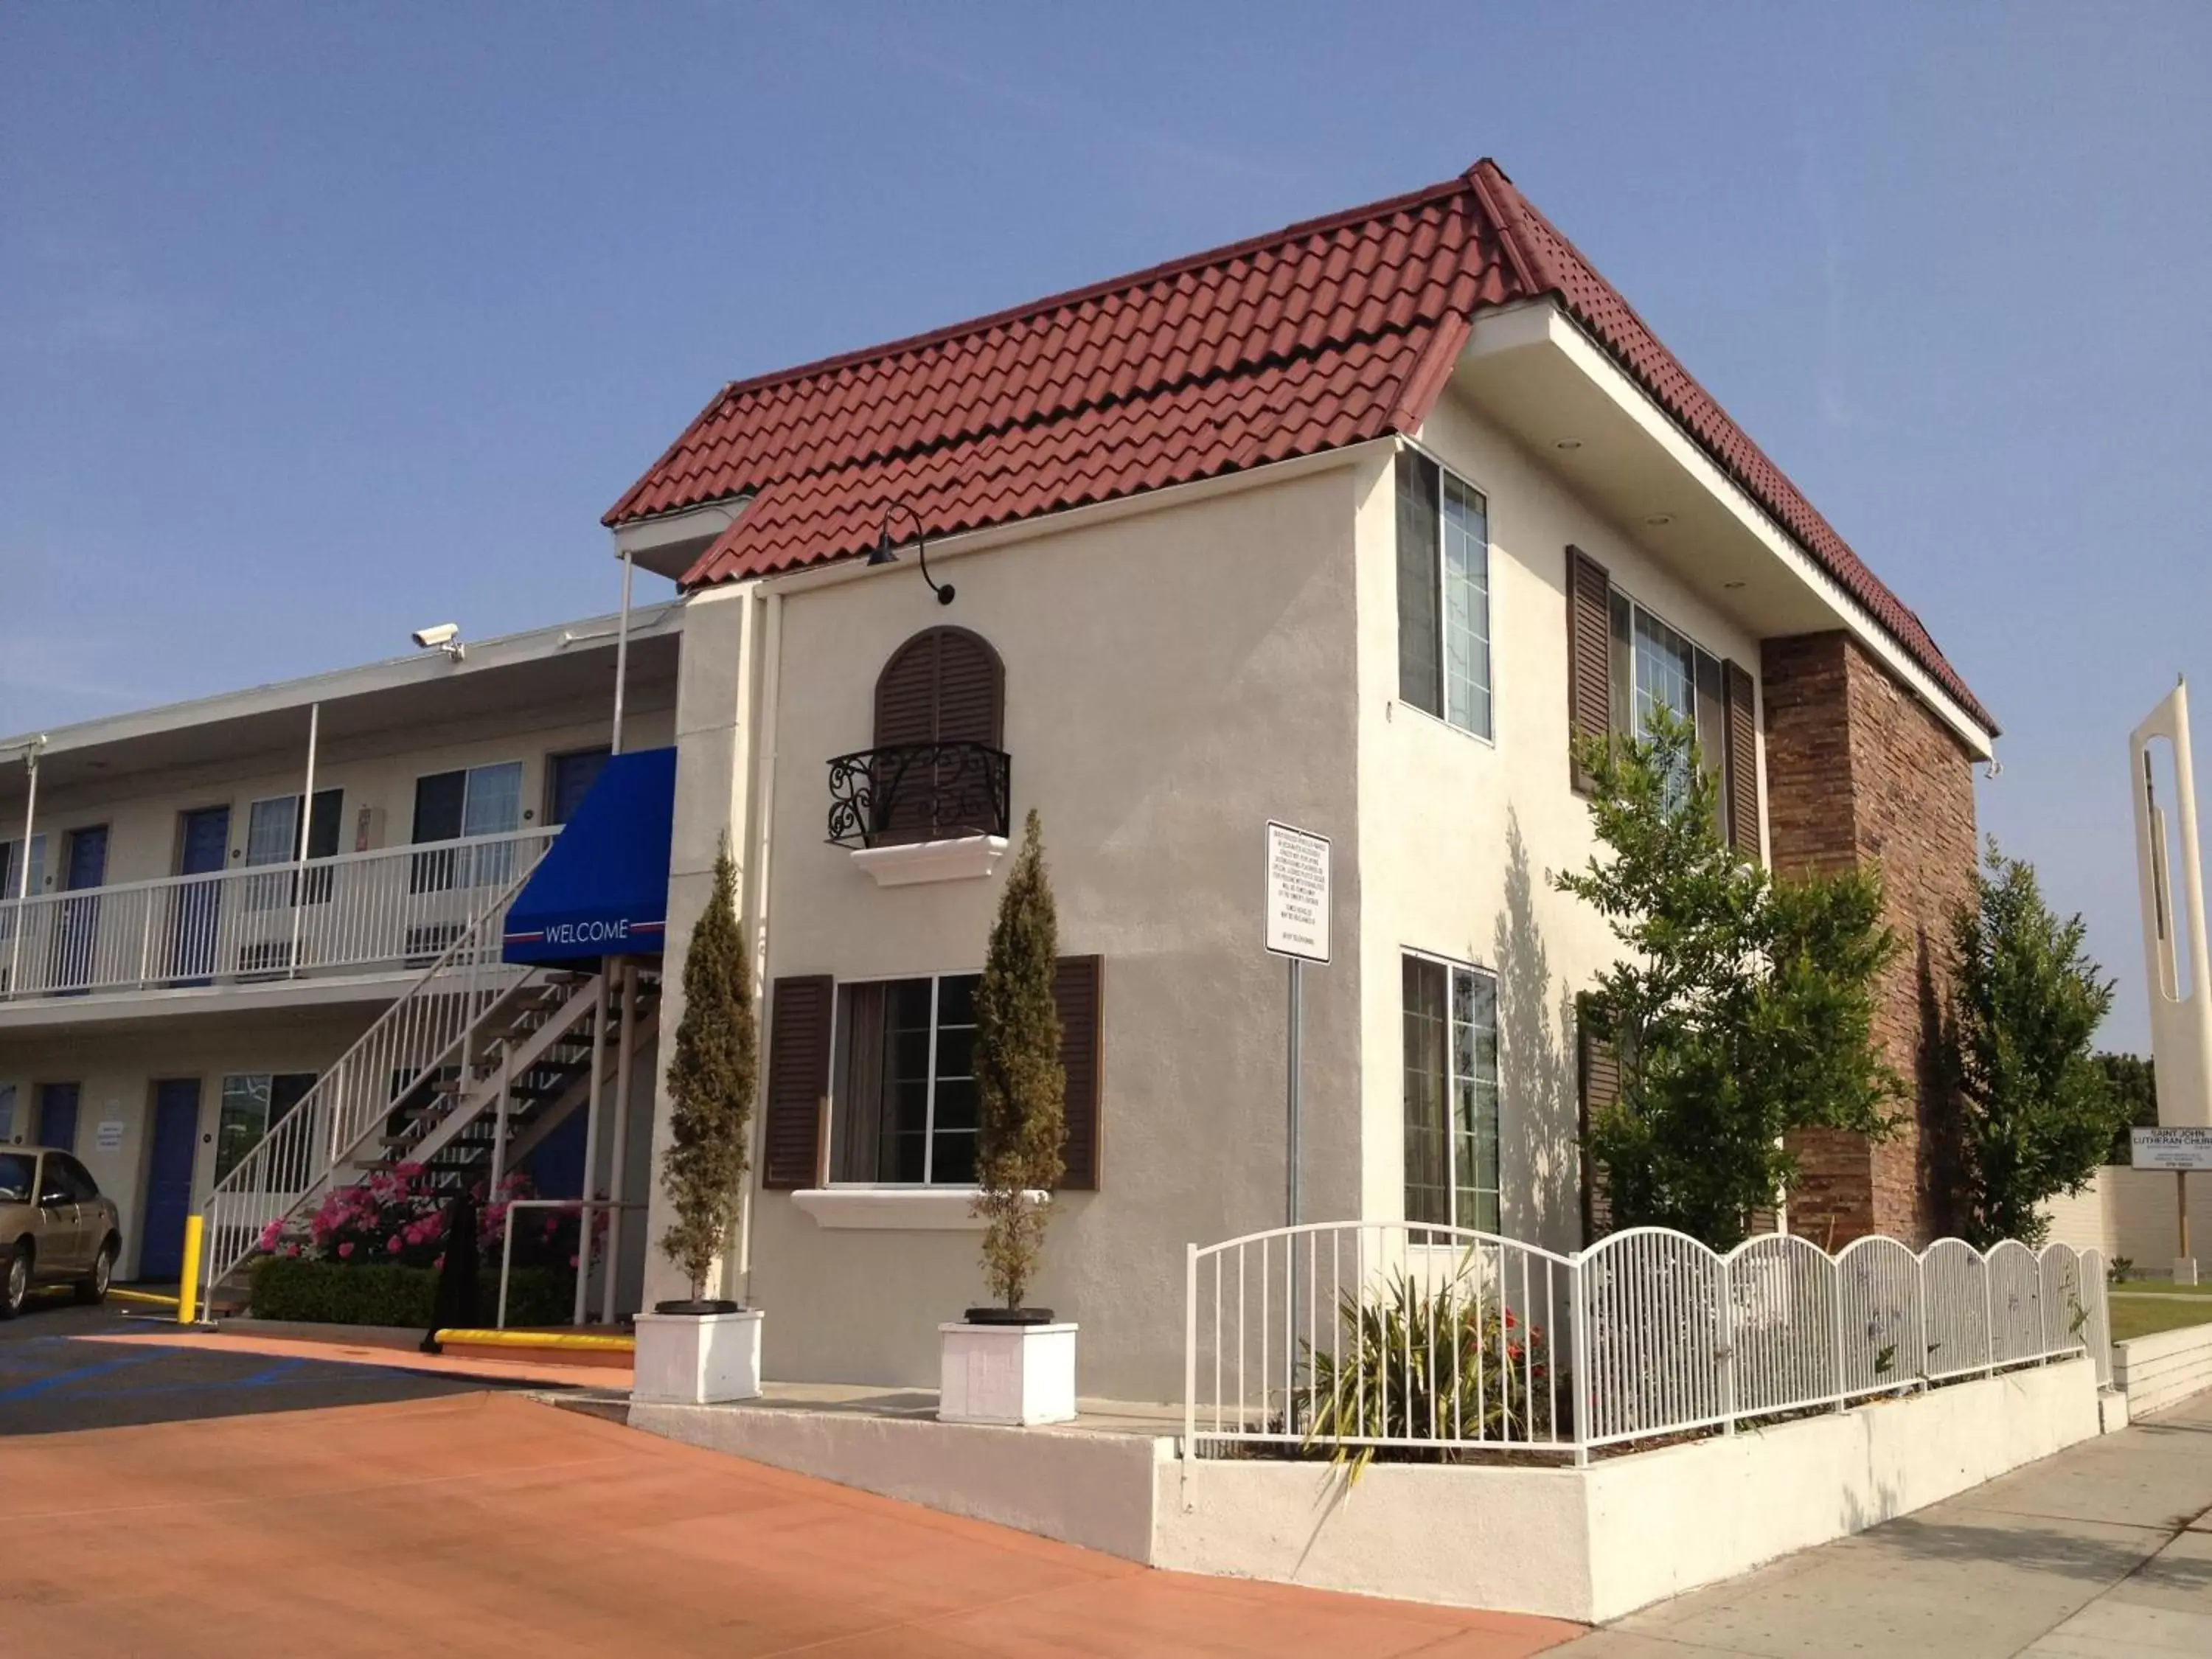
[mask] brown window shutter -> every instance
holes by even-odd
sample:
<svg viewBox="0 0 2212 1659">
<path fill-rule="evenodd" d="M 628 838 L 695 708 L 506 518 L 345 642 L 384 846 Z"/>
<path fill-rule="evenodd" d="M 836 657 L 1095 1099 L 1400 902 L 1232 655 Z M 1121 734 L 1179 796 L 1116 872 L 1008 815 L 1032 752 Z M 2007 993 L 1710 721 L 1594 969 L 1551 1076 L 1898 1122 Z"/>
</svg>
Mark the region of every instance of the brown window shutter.
<svg viewBox="0 0 2212 1659">
<path fill-rule="evenodd" d="M 1566 610 L 1568 636 L 1568 682 L 1571 781 L 1576 792 L 1588 793 L 1594 782 L 1574 757 L 1573 747 L 1589 738 L 1606 738 L 1611 728 L 1611 592 L 1608 572 L 1573 546 L 1566 548 Z"/>
<path fill-rule="evenodd" d="M 1103 961 L 1094 955 L 1059 958 L 1053 992 L 1062 1029 L 1061 1059 L 1066 1076 L 1063 1189 L 1095 1190 L 1098 1188 L 1101 1163 L 1101 1109 Z"/>
<path fill-rule="evenodd" d="M 1730 660 L 1723 665 L 1726 707 L 1724 783 L 1727 791 L 1726 817 L 1729 845 L 1756 860 L 1761 856 L 1753 684 L 1751 673 Z"/>
<path fill-rule="evenodd" d="M 995 650 L 980 636 L 962 628 L 931 628 L 904 642 L 885 664 L 876 685 L 875 746 L 880 748 L 936 742 L 968 742 L 1002 747 L 1004 667 Z"/>
<path fill-rule="evenodd" d="M 768 1188 L 791 1189 L 816 1186 L 822 1178 L 823 1105 L 829 1091 L 835 981 L 828 975 L 781 977 L 774 982 L 770 1007 L 769 1048 L 763 1140 L 763 1185 Z"/>
<path fill-rule="evenodd" d="M 929 743 L 935 738 L 939 630 L 932 629 L 910 639 L 891 655 L 880 674 L 876 689 L 874 744 L 878 748 Z"/>
<path fill-rule="evenodd" d="M 937 629 L 940 635 L 938 674 L 937 741 L 975 743 L 995 748 L 1002 746 L 1004 670 L 997 653 L 981 637 L 963 629 Z"/>
<path fill-rule="evenodd" d="M 1616 1048 L 1610 1038 L 1596 1028 L 1585 1001 L 1577 1008 L 1579 1125 L 1581 1141 L 1581 1202 L 1585 1245 L 1613 1230 L 1611 1204 L 1603 1171 L 1598 1168 L 1589 1150 L 1591 1126 L 1595 1117 L 1618 1102 L 1620 1092 L 1620 1073 Z"/>
</svg>

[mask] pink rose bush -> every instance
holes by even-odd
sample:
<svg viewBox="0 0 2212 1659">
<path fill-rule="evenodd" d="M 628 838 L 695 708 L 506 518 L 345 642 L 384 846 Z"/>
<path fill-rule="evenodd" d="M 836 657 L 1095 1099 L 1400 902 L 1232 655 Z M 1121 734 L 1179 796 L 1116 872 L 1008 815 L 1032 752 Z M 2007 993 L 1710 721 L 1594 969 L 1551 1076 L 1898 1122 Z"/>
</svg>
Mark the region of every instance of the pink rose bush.
<svg viewBox="0 0 2212 1659">
<path fill-rule="evenodd" d="M 307 1223 L 305 1253 L 322 1261 L 374 1262 L 433 1268 L 443 1266 L 451 1190 L 434 1186 L 421 1164 L 410 1163 L 374 1174 L 366 1182 L 330 1192 Z M 574 1267 L 580 1253 L 579 1215 L 574 1211 L 531 1209 L 516 1217 L 514 1260 L 517 1266 Z M 520 1171 L 505 1175 L 494 1194 L 480 1179 L 473 1190 L 479 1206 L 478 1248 L 487 1265 L 495 1265 L 503 1246 L 514 1200 L 532 1196 L 531 1178 Z M 257 1243 L 263 1253 L 299 1256 L 303 1246 L 281 1220 L 264 1228 Z M 608 1217 L 603 1210 L 594 1213 L 590 1250 L 594 1261 L 601 1255 Z"/>
</svg>

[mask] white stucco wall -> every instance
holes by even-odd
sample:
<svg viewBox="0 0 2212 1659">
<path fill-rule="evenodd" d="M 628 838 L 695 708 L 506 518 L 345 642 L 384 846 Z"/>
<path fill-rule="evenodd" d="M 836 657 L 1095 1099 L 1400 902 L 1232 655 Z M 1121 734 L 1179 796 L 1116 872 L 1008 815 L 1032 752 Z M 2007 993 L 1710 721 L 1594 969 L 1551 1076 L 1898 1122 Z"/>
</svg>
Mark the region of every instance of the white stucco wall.
<svg viewBox="0 0 2212 1659">
<path fill-rule="evenodd" d="M 1282 1211 L 1285 966 L 1261 950 L 1261 857 L 1264 822 L 1286 818 L 1354 846 L 1352 534 L 1354 473 L 1340 465 L 1170 499 L 943 563 L 958 601 L 940 610 L 908 564 L 854 581 L 787 590 L 781 605 L 766 977 L 827 972 L 846 981 L 978 969 L 1004 876 L 883 890 L 824 838 L 829 757 L 871 745 L 875 677 L 894 649 L 918 630 L 949 622 L 981 634 L 1005 659 L 1014 817 L 1041 810 L 1065 953 L 1103 957 L 1101 1190 L 1061 1196 L 1034 1299 L 1080 1322 L 1079 1388 L 1087 1396 L 1166 1400 L 1181 1391 L 1183 1246 L 1279 1222 Z M 981 1297 L 977 1233 L 825 1230 L 781 1192 L 753 1193 L 750 1293 L 768 1312 L 764 1363 L 778 1378 L 933 1384 L 939 1323 Z M 1346 1215 L 1358 1204 L 1357 952 L 1346 949 L 1337 966 L 1308 975 L 1305 1142 L 1310 1214 Z M 743 699 L 726 660 L 737 644 L 686 629 L 680 795 L 699 787 L 715 805 L 743 798 L 726 757 L 693 762 L 692 729 L 718 755 L 744 738 L 726 717 L 711 742 L 690 713 L 694 682 L 724 676 L 718 702 Z M 671 974 L 698 901 L 684 872 L 716 828 L 679 806 L 679 870 L 671 894 Z M 1337 866 L 1337 937 L 1355 936 L 1359 876 L 1349 857 Z"/>
<path fill-rule="evenodd" d="M 2178 1199 L 2176 1177 L 2172 1171 L 2136 1170 L 2124 1166 L 2104 1166 L 2081 1194 L 2055 1196 L 2044 1208 L 2051 1221 L 2051 1241 L 2103 1251 L 2108 1260 L 2130 1258 L 2136 1275 L 2165 1276 L 2171 1271 L 2178 1244 Z M 2212 1171 L 2196 1171 L 2186 1176 L 2193 1249 L 2201 1265 L 2212 1256 Z"/>
<path fill-rule="evenodd" d="M 1758 641 L 1468 406 L 1447 396 L 1420 441 L 1488 497 L 1494 735 L 1477 738 L 1398 702 L 1395 531 L 1388 446 L 1303 467 L 1030 528 L 990 550 L 935 561 L 959 598 L 944 610 L 906 565 L 844 580 L 809 576 L 701 595 L 691 603 L 676 723 L 681 762 L 664 1041 L 682 1012 L 673 985 L 720 830 L 734 830 L 750 916 L 767 896 L 763 979 L 825 972 L 843 981 L 979 969 L 1001 878 L 880 890 L 824 839 L 827 757 L 870 746 L 875 675 L 899 643 L 948 622 L 981 633 L 1004 658 L 1015 818 L 1042 809 L 1066 951 L 1104 957 L 1102 1191 L 1063 1194 L 1036 1298 L 1083 1323 L 1081 1390 L 1097 1397 L 1164 1400 L 1179 1395 L 1182 1247 L 1277 1224 L 1281 1215 L 1284 966 L 1259 950 L 1261 826 L 1280 817 L 1335 838 L 1336 962 L 1307 973 L 1305 1217 L 1399 1217 L 1403 1203 L 1401 951 L 1413 948 L 1500 975 L 1503 1230 L 1562 1249 L 1580 1243 L 1571 997 L 1615 952 L 1610 932 L 1548 881 L 1594 850 L 1585 803 L 1568 787 L 1564 555 L 1571 542 L 1606 564 L 1620 586 L 1713 654 L 1757 669 Z M 784 1194 L 755 1191 L 746 1244 L 750 1296 L 769 1310 L 765 1363 L 781 1378 L 927 1385 L 935 1376 L 936 1324 L 980 1291 L 974 1232 L 826 1229 Z M 679 1289 L 656 1267 L 647 1298 Z M 774 744 L 772 781 L 757 745 Z"/>
<path fill-rule="evenodd" d="M 1359 744 L 1362 1010 L 1369 1218 L 1403 1214 L 1403 1122 L 1401 952 L 1413 950 L 1489 969 L 1499 976 L 1502 1222 L 1504 1233 L 1559 1250 L 1581 1245 L 1573 995 L 1619 953 L 1610 929 L 1583 905 L 1552 890 L 1551 873 L 1582 866 L 1595 848 L 1586 803 L 1570 785 L 1565 563 L 1570 544 L 1607 567 L 1616 586 L 1711 653 L 1759 672 L 1759 643 L 1674 572 L 1569 491 L 1549 470 L 1468 405 L 1447 394 L 1419 434 L 1420 444 L 1488 498 L 1493 738 L 1483 740 L 1399 702 L 1394 478 L 1379 453 L 1363 465 L 1358 520 Z"/>
<path fill-rule="evenodd" d="M 81 1087 L 76 1152 L 104 1193 L 117 1202 L 125 1237 L 117 1277 L 128 1279 L 137 1273 L 155 1083 L 191 1078 L 200 1084 L 193 1193 L 196 1203 L 212 1184 L 223 1077 L 250 1073 L 319 1073 L 338 1056 L 380 1010 L 376 1003 L 361 1003 L 344 1007 L 270 1011 L 249 1017 L 210 1013 L 87 1030 L 13 1035 L 0 1040 L 0 1083 L 16 1085 L 14 1139 L 28 1140 L 35 1127 L 39 1084 L 76 1081 Z M 110 1121 L 124 1125 L 119 1146 L 104 1152 L 98 1145 L 99 1127 Z"/>
</svg>

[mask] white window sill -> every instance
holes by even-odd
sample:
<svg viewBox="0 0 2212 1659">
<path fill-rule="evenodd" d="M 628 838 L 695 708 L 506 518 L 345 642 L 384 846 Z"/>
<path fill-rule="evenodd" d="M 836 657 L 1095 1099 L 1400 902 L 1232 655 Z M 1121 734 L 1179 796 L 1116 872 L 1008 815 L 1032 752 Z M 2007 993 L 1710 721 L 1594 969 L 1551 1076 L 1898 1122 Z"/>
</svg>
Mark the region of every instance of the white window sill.
<svg viewBox="0 0 2212 1659">
<path fill-rule="evenodd" d="M 1493 750 L 1497 746 L 1494 735 L 1460 726 L 1401 699 L 1393 698 L 1388 702 L 1385 718 L 1395 724 L 1401 711 L 1419 723 L 1450 733 Z"/>
<path fill-rule="evenodd" d="M 975 836 L 857 848 L 849 854 L 855 866 L 871 876 L 880 888 L 988 877 L 1008 848 L 1007 838 L 997 836 Z"/>
<path fill-rule="evenodd" d="M 988 1223 L 973 1213 L 979 1190 L 972 1187 L 893 1187 L 835 1186 L 793 1192 L 793 1202 L 821 1227 L 829 1230 L 948 1231 L 982 1231 Z M 1033 1206 L 1048 1201 L 1048 1194 L 1033 1190 L 1024 1195 Z"/>
</svg>

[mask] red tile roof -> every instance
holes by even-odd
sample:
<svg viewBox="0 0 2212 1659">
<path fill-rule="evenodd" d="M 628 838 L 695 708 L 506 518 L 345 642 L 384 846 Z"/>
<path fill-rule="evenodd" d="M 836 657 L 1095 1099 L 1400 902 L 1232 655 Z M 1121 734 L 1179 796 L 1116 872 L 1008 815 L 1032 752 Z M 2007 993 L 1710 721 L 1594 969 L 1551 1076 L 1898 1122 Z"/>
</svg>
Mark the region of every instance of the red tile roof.
<svg viewBox="0 0 2212 1659">
<path fill-rule="evenodd" d="M 728 385 L 605 517 L 609 525 L 744 494 L 750 504 L 683 578 L 687 588 L 856 555 L 873 545 L 887 504 L 902 500 L 939 537 L 1417 429 L 1443 386 L 1479 309 L 1549 294 L 1976 720 L 1995 735 L 1995 725 L 1919 623 L 1556 228 L 1487 159 L 1453 180 L 927 334 Z"/>
</svg>

